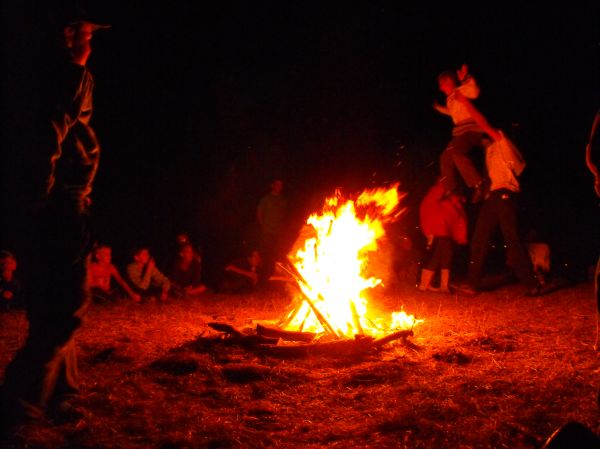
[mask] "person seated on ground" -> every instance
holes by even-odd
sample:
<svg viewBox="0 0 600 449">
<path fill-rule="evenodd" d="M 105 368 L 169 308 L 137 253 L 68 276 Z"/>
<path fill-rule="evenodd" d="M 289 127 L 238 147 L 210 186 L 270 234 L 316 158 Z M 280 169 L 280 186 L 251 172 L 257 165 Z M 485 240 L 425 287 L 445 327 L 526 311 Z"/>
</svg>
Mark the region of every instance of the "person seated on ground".
<svg viewBox="0 0 600 449">
<path fill-rule="evenodd" d="M 23 306 L 23 301 L 20 281 L 15 274 L 18 264 L 15 256 L 10 251 L 0 251 L 0 310 L 9 310 Z"/>
<path fill-rule="evenodd" d="M 185 297 L 196 296 L 206 292 L 207 288 L 202 282 L 201 277 L 201 255 L 195 251 L 190 242 L 183 243 L 179 250 L 177 258 L 173 265 L 169 277 L 172 283 L 174 295 Z"/>
<path fill-rule="evenodd" d="M 222 293 L 236 294 L 237 293 L 248 293 L 254 290 L 261 280 L 262 268 L 262 258 L 259 250 L 252 250 L 248 256 L 235 260 L 225 267 L 225 275 L 219 290 Z"/>
<path fill-rule="evenodd" d="M 527 235 L 526 242 L 527 249 L 532 263 L 535 276 L 540 284 L 544 286 L 547 282 L 551 269 L 551 249 L 548 243 L 541 241 L 537 236 L 536 230 L 530 230 Z"/>
<path fill-rule="evenodd" d="M 136 302 L 140 302 L 140 295 L 134 292 L 120 274 L 117 268 L 112 263 L 112 251 L 111 247 L 102 244 L 95 247 L 93 251 L 93 259 L 88 268 L 88 284 L 90 291 L 93 300 L 100 302 L 117 300 L 122 295 L 120 291 L 112 286 L 112 279 L 114 279 L 120 288 L 132 299 Z"/>
<path fill-rule="evenodd" d="M 422 270 L 418 290 L 425 291 L 437 291 L 445 293 L 449 293 L 449 285 L 450 271 L 455 244 L 467 244 L 467 220 L 461 198 L 455 194 L 445 195 L 445 187 L 439 178 L 425 196 L 420 207 L 420 222 L 422 231 L 427 238 L 427 242 L 429 257 Z M 433 288 L 430 283 L 435 273 L 440 268 L 440 281 L 439 288 Z"/>
<path fill-rule="evenodd" d="M 127 267 L 127 276 L 135 291 L 139 293 L 143 299 L 149 299 L 157 297 L 162 301 L 167 301 L 171 285 L 170 280 L 157 268 L 154 260 L 151 256 L 148 247 L 138 247 L 133 252 L 133 260 Z"/>
</svg>

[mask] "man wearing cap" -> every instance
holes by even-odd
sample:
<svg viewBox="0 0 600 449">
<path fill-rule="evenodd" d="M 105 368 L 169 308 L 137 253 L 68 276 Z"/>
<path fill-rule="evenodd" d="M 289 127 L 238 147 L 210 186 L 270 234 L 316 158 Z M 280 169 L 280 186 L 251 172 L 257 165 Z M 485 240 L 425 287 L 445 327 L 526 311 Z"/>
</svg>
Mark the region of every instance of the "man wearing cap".
<svg viewBox="0 0 600 449">
<path fill-rule="evenodd" d="M 96 24 L 79 15 L 62 21 L 60 27 L 64 45 L 64 58 L 60 58 L 50 67 L 44 67 L 43 74 L 46 92 L 40 92 L 41 112 L 31 124 L 31 135 L 23 146 L 27 154 L 27 180 L 23 183 L 32 189 L 22 196 L 32 212 L 30 219 L 34 224 L 27 255 L 27 282 L 32 290 L 28 293 L 27 314 L 29 322 L 29 332 L 26 342 L 6 370 L 2 390 L 3 414 L 7 427 L 24 419 L 42 417 L 47 411 L 50 416 L 73 405 L 68 401 L 77 391 L 77 365 L 73 338 L 82 321 L 89 300 L 86 284 L 87 261 L 92 242 L 89 218 L 90 195 L 99 160 L 100 149 L 91 125 L 93 78 L 86 65 L 91 52 L 90 40 L 95 31 L 106 26 Z"/>
</svg>

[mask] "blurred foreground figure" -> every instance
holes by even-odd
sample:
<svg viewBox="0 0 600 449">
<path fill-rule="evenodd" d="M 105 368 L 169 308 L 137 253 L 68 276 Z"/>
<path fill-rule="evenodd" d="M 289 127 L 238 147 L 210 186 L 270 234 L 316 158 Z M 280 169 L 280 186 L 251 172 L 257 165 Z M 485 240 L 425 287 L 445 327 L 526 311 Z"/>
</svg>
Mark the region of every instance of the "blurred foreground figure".
<svg viewBox="0 0 600 449">
<path fill-rule="evenodd" d="M 566 424 L 554 432 L 545 443 L 542 449 L 594 449 L 600 447 L 600 440 L 589 428 L 578 422 L 573 421 Z"/>
<path fill-rule="evenodd" d="M 29 332 L 26 342 L 6 370 L 2 394 L 3 417 L 5 429 L 27 418 L 37 418 L 46 414 L 57 419 L 74 410 L 70 400 L 78 390 L 76 354 L 73 336 L 80 326 L 89 301 L 86 280 L 87 261 L 92 247 L 89 220 L 89 197 L 99 161 L 99 146 L 94 132 L 91 126 L 93 79 L 85 65 L 91 52 L 90 42 L 95 31 L 105 27 L 93 23 L 78 11 L 68 11 L 56 24 L 64 45 L 51 66 L 41 66 L 39 78 L 43 77 L 45 90 L 39 93 L 39 101 L 43 102 L 39 116 L 29 124 L 31 133 L 24 147 L 27 154 L 27 186 L 33 190 L 23 194 L 31 213 L 30 219 L 35 225 L 29 238 L 30 252 L 25 261 L 28 286 L 27 315 L 29 322 Z"/>
<path fill-rule="evenodd" d="M 594 187 L 596 195 L 600 198 L 600 134 L 598 130 L 600 127 L 600 109 L 596 114 L 593 123 L 589 140 L 586 149 L 586 163 L 594 178 Z M 595 271 L 594 286 L 594 292 L 597 304 L 597 309 L 598 313 L 597 318 L 597 332 L 595 345 L 595 349 L 598 350 L 599 346 L 600 332 L 600 257 L 599 257 Z M 598 400 L 600 404 L 600 393 Z"/>
</svg>

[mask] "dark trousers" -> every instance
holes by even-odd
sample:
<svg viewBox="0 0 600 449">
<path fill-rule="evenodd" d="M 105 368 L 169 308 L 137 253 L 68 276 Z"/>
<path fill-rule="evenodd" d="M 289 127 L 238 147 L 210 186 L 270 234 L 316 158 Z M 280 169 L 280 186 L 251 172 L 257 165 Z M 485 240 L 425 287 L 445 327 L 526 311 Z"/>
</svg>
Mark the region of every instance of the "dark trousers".
<svg viewBox="0 0 600 449">
<path fill-rule="evenodd" d="M 425 265 L 425 269 L 432 271 L 436 271 L 438 268 L 445 269 L 450 269 L 451 265 L 454 245 L 454 243 L 451 237 L 441 237 L 435 236 L 431 248 L 431 256 Z"/>
<path fill-rule="evenodd" d="M 440 170 L 444 185 L 447 191 L 455 191 L 457 187 L 455 168 L 458 170 L 467 187 L 474 187 L 482 182 L 482 178 L 472 161 L 468 156 L 469 152 L 476 147 L 481 146 L 482 142 L 485 137 L 485 133 L 468 131 L 453 137 L 442 154 L 440 160 Z"/>
<path fill-rule="evenodd" d="M 276 262 L 282 258 L 282 238 L 281 233 L 276 233 L 262 232 L 260 238 L 259 250 L 262 258 L 262 268 L 263 278 L 261 281 L 267 280 L 273 274 Z"/>
<path fill-rule="evenodd" d="M 87 211 L 76 201 L 52 200 L 40 218 L 32 241 L 31 254 L 27 255 L 25 269 L 28 274 L 26 281 L 30 286 L 27 304 L 27 315 L 29 322 L 29 333 L 24 345 L 6 369 L 3 393 L 7 406 L 16 405 L 20 407 L 17 411 L 33 416 L 40 414 L 55 400 L 60 402 L 61 396 L 77 391 L 77 362 L 73 336 L 80 326 L 89 302 L 86 280 L 88 256 L 91 248 L 91 235 Z"/>
<path fill-rule="evenodd" d="M 507 250 L 507 256 L 510 261 L 515 272 L 520 281 L 530 288 L 535 286 L 536 282 L 530 258 L 518 234 L 517 217 L 517 204 L 516 200 L 517 194 L 505 189 L 491 191 L 489 198 L 484 201 L 476 221 L 474 232 L 471 243 L 470 262 L 468 273 L 468 281 L 471 286 L 477 289 L 480 285 L 484 266 L 493 234 L 499 225 L 501 230 Z"/>
</svg>

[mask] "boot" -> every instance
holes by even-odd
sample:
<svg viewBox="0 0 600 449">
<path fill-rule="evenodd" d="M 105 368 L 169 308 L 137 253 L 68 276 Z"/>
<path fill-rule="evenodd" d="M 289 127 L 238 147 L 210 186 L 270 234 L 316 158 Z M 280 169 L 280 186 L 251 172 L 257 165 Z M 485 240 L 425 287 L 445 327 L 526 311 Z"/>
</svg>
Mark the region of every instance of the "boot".
<svg viewBox="0 0 600 449">
<path fill-rule="evenodd" d="M 422 269 L 421 273 L 421 277 L 418 289 L 421 291 L 426 291 L 430 289 L 430 283 L 432 278 L 434 274 L 434 272 L 430 270 Z"/>
<path fill-rule="evenodd" d="M 440 273 L 440 283 L 439 292 L 442 293 L 448 293 L 450 292 L 449 288 L 449 284 L 450 270 L 448 269 L 442 269 Z"/>
</svg>

